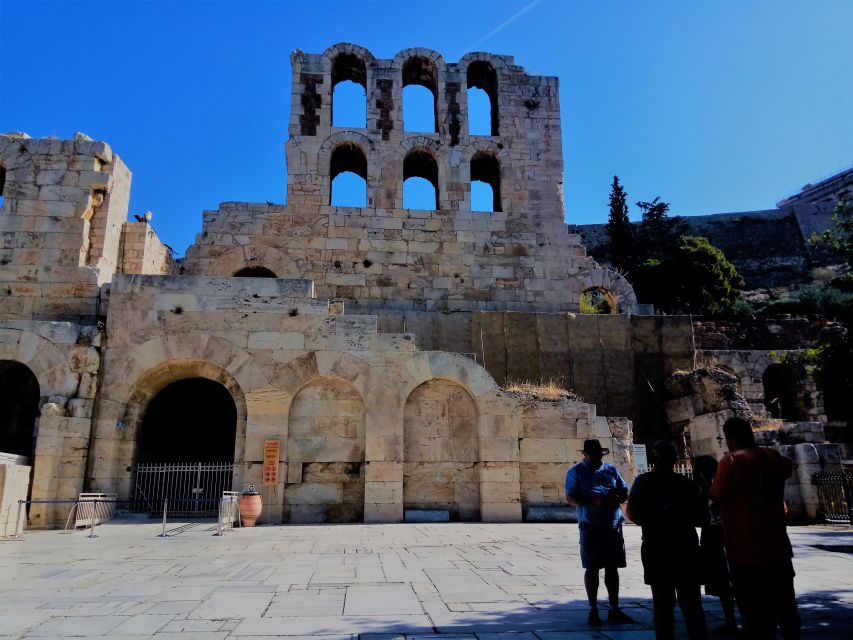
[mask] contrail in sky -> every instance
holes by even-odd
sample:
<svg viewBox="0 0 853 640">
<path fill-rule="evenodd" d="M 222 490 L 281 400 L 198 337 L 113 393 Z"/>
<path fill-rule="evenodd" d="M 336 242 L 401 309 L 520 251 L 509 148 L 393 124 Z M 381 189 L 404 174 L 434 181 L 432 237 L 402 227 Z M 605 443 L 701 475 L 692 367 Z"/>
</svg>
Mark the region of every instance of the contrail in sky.
<svg viewBox="0 0 853 640">
<path fill-rule="evenodd" d="M 466 48 L 462 53 L 474 50 L 481 44 L 495 35 L 502 31 L 520 17 L 542 2 L 542 0 L 533 0 L 494 29 L 474 43 Z"/>
</svg>

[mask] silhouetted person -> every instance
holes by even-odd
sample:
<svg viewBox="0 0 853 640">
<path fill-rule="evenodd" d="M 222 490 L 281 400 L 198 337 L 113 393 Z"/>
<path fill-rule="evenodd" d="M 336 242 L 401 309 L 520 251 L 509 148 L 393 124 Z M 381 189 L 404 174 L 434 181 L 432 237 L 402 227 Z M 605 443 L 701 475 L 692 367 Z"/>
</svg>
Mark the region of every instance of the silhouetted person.
<svg viewBox="0 0 853 640">
<path fill-rule="evenodd" d="M 701 601 L 701 555 L 696 527 L 701 525 L 705 514 L 705 505 L 698 487 L 688 478 L 673 471 L 677 453 L 673 442 L 661 440 L 653 445 L 656 458 L 654 471 L 640 475 L 634 482 L 628 499 L 627 514 L 631 520 L 642 527 L 642 556 L 645 583 L 652 588 L 655 634 L 658 639 L 674 639 L 675 617 L 675 604 L 677 600 L 685 620 L 688 636 L 692 640 L 704 640 L 707 636 L 707 627 Z"/>
<path fill-rule="evenodd" d="M 756 446 L 751 425 L 741 418 L 731 418 L 723 425 L 729 452 L 721 461 L 711 488 L 711 496 L 720 503 L 724 541 L 736 599 L 741 613 L 743 627 L 747 637 L 761 640 L 775 637 L 777 623 L 785 640 L 800 638 L 800 618 L 795 597 L 793 581 L 792 548 L 786 531 L 784 495 L 785 482 L 793 470 L 793 463 L 775 450 Z"/>
<path fill-rule="evenodd" d="M 577 507 L 580 537 L 580 548 L 582 565 L 585 569 L 584 582 L 590 607 L 588 620 L 591 625 L 599 626 L 601 622 L 598 610 L 597 597 L 599 585 L 599 570 L 605 569 L 605 585 L 608 593 L 610 608 L 608 615 L 608 622 L 631 624 L 635 621 L 619 608 L 619 580 L 618 569 L 627 566 L 622 528 L 624 520 L 620 505 L 627 497 L 627 484 L 615 467 L 602 461 L 603 456 L 609 454 L 609 450 L 602 447 L 598 440 L 591 439 L 584 442 L 583 461 L 569 469 L 566 480 L 566 499 L 569 504 Z"/>
<path fill-rule="evenodd" d="M 710 496 L 710 487 L 718 468 L 718 463 L 712 456 L 704 455 L 693 459 L 694 480 L 697 484 L 707 505 L 706 519 L 702 527 L 700 541 L 703 564 L 703 577 L 706 595 L 719 597 L 725 618 L 725 624 L 713 630 L 711 635 L 737 635 L 739 631 L 735 615 L 734 594 L 723 543 L 722 526 L 719 505 Z"/>
</svg>

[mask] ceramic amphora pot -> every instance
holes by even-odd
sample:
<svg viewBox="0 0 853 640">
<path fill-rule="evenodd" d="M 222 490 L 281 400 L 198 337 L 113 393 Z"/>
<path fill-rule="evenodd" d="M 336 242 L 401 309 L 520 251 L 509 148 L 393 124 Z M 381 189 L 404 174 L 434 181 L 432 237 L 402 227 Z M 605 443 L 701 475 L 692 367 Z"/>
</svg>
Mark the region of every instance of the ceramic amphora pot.
<svg viewBox="0 0 853 640">
<path fill-rule="evenodd" d="M 253 527 L 262 511 L 262 495 L 256 492 L 250 493 L 245 491 L 241 496 L 239 504 L 241 521 L 242 526 L 247 527 Z"/>
</svg>

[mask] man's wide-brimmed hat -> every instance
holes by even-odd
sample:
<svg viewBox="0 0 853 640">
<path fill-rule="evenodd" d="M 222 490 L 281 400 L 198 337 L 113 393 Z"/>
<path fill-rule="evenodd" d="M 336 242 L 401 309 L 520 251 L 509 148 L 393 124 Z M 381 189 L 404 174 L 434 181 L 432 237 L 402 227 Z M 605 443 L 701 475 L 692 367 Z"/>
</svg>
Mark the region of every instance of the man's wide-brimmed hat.
<svg viewBox="0 0 853 640">
<path fill-rule="evenodd" d="M 607 448 L 603 448 L 597 439 L 589 439 L 584 441 L 582 452 L 595 456 L 601 456 L 608 455 L 611 451 Z"/>
</svg>

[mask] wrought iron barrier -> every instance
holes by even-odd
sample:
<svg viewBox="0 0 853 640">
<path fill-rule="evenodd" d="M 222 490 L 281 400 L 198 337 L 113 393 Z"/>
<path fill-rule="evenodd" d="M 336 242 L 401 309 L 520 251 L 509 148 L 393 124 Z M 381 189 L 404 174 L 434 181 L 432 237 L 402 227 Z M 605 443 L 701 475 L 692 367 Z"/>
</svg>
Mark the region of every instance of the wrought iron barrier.
<svg viewBox="0 0 853 640">
<path fill-rule="evenodd" d="M 79 496 L 76 511 L 75 528 L 91 526 L 93 518 L 96 525 L 112 519 L 115 517 L 116 501 L 117 497 L 116 494 L 97 493 L 81 493 Z"/>
<path fill-rule="evenodd" d="M 199 517 L 217 517 L 219 511 L 218 504 L 224 491 L 231 491 L 233 479 L 233 463 L 213 462 L 199 462 L 197 463 L 140 463 L 137 467 L 135 489 L 135 510 L 155 515 L 161 512 L 164 500 L 168 500 L 172 505 L 169 510 L 170 516 Z"/>
<path fill-rule="evenodd" d="M 843 473 L 818 473 L 814 475 L 812 480 L 818 490 L 820 517 L 828 522 L 837 523 L 853 523 L 853 476 Z"/>
</svg>

